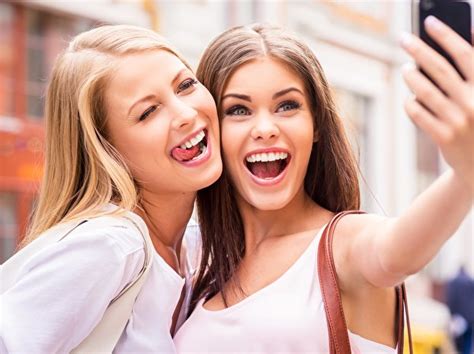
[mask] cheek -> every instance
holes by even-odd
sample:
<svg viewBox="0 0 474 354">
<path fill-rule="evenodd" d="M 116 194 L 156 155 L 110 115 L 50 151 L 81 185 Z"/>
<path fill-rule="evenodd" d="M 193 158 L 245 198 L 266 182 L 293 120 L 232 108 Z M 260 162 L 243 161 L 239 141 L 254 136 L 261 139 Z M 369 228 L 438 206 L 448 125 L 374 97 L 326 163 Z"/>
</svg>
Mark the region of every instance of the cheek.
<svg viewBox="0 0 474 354">
<path fill-rule="evenodd" d="M 195 103 L 196 107 L 198 107 L 200 111 L 204 112 L 211 121 L 214 128 L 218 128 L 218 118 L 216 106 L 213 98 L 211 94 L 204 88 L 199 89 L 195 96 Z"/>
<path fill-rule="evenodd" d="M 235 165 L 240 161 L 239 152 L 242 147 L 242 139 L 244 134 L 241 130 L 237 125 L 228 123 L 224 120 L 220 121 L 221 127 L 221 142 L 222 156 L 225 163 L 228 168 L 233 170 Z"/>
<path fill-rule="evenodd" d="M 294 133 L 297 137 L 297 141 L 306 148 L 309 146 L 309 149 L 311 149 L 314 139 L 314 125 L 312 117 L 309 115 L 305 115 L 300 122 L 294 125 L 295 128 Z"/>
</svg>

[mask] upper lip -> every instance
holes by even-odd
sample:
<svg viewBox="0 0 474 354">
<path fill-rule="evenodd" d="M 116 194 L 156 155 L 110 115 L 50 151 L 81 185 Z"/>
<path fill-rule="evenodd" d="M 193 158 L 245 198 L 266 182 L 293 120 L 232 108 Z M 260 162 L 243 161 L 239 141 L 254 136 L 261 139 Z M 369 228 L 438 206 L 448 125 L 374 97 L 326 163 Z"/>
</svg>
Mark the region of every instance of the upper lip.
<svg viewBox="0 0 474 354">
<path fill-rule="evenodd" d="M 205 126 L 196 130 L 192 133 L 187 136 L 186 138 L 182 139 L 182 141 L 178 144 L 173 147 L 172 150 L 175 148 L 179 147 L 189 140 L 194 137 L 199 133 L 202 131 L 204 131 L 207 136 L 206 128 Z"/>
</svg>

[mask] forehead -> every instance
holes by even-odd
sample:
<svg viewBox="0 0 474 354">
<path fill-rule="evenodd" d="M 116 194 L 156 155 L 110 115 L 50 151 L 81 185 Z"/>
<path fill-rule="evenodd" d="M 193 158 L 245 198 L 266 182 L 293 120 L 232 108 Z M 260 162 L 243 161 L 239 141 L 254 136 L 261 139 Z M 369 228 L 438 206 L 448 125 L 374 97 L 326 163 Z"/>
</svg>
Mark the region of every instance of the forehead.
<svg viewBox="0 0 474 354">
<path fill-rule="evenodd" d="M 167 50 L 153 50 L 144 52 L 132 54 L 119 58 L 115 69 L 109 82 L 106 92 L 106 96 L 108 101 L 118 98 L 123 99 L 133 99 L 142 95 L 149 95 L 150 91 L 159 92 L 159 90 L 171 85 L 173 80 L 180 71 L 186 68 L 185 64 L 177 57 Z"/>
<path fill-rule="evenodd" d="M 237 68 L 230 77 L 224 91 L 237 90 L 246 91 L 253 90 L 260 91 L 276 90 L 293 86 L 298 88 L 304 93 L 304 83 L 300 76 L 290 65 L 281 60 L 266 56 L 249 61 Z"/>
</svg>

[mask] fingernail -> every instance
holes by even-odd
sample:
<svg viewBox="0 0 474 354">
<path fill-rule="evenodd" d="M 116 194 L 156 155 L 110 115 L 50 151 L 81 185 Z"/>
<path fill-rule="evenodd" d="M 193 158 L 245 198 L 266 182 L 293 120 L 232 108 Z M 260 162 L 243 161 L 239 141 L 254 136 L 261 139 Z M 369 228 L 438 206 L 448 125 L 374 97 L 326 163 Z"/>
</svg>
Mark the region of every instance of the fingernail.
<svg viewBox="0 0 474 354">
<path fill-rule="evenodd" d="M 431 15 L 425 19 L 425 26 L 435 30 L 439 30 L 441 28 L 442 24 L 437 18 Z"/>
<path fill-rule="evenodd" d="M 412 46 L 413 42 L 413 38 L 412 35 L 406 32 L 402 32 L 399 42 L 400 42 L 401 46 L 407 49 L 408 49 Z"/>
</svg>

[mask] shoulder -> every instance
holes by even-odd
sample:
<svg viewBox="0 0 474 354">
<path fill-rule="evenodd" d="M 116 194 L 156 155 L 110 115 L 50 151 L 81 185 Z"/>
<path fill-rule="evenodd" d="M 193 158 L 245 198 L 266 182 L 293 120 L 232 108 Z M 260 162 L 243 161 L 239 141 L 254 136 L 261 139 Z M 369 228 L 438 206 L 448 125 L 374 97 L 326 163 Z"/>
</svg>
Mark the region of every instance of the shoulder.
<svg viewBox="0 0 474 354">
<path fill-rule="evenodd" d="M 2 273 L 2 281 L 4 275 L 8 275 L 9 279 L 4 290 L 0 294 L 1 302 L 6 304 L 4 314 L 10 326 L 0 328 L 0 336 L 9 340 L 11 346 L 26 348 L 49 348 L 40 352 L 68 352 L 80 342 L 79 338 L 85 338 L 102 318 L 105 310 L 124 288 L 139 276 L 145 260 L 144 245 L 140 232 L 134 224 L 121 216 L 102 216 L 91 218 L 77 226 L 80 221 L 70 222 L 55 226 L 34 241 L 44 242 L 43 246 L 36 249 L 34 245 L 28 245 L 22 251 L 35 251 L 18 256 L 26 261 L 9 274 Z M 19 333 L 26 333 L 26 339 L 17 335 Z M 42 318 L 41 324 L 36 320 Z M 70 328 L 74 328 L 73 336 Z"/>
<path fill-rule="evenodd" d="M 65 244 L 74 243 L 79 243 L 96 242 L 97 246 L 111 247 L 117 252 L 125 256 L 144 249 L 144 234 L 148 233 L 145 223 L 137 216 L 129 212 L 124 212 L 123 214 L 115 215 L 106 215 L 88 219 L 88 220 L 74 230 L 61 241 Z"/>
<path fill-rule="evenodd" d="M 337 224 L 334 231 L 334 241 L 338 246 L 340 248 L 346 249 L 346 246 L 350 246 L 362 238 L 364 238 L 380 225 L 384 224 L 389 218 L 380 215 L 365 213 L 357 214 L 347 214 L 340 219 Z M 345 250 L 350 252 L 350 249 Z"/>
<path fill-rule="evenodd" d="M 121 268 L 127 266 L 138 272 L 141 268 L 145 257 L 145 251 L 143 238 L 141 232 L 148 230 L 140 230 L 144 225 L 135 226 L 126 213 L 122 215 L 109 215 L 90 218 L 83 222 L 70 222 L 50 230 L 38 237 L 38 241 L 46 237 L 51 237 L 53 233 L 61 237 L 57 241 L 49 243 L 31 256 L 22 268 L 23 272 L 28 272 L 39 267 L 45 267 L 53 269 L 58 268 L 81 271 L 87 269 Z"/>
<path fill-rule="evenodd" d="M 333 237 L 333 247 L 334 259 L 338 276 L 342 284 L 361 284 L 365 282 L 363 276 L 357 272 L 358 267 L 356 265 L 363 257 L 364 253 L 370 253 L 366 248 L 372 244 L 374 230 L 376 230 L 386 222 L 389 218 L 373 214 L 348 214 L 341 218 L 335 228 Z"/>
</svg>

